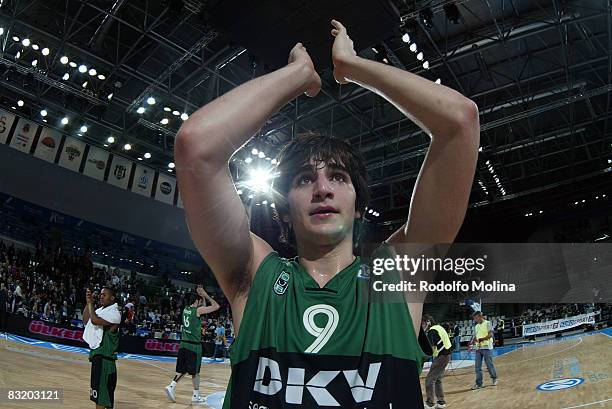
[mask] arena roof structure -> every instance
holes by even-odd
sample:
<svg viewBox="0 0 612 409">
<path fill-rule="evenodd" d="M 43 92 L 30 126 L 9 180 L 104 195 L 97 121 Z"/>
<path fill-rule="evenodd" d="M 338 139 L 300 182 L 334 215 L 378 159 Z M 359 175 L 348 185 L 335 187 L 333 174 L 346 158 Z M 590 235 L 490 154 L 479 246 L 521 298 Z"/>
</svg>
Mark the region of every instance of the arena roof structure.
<svg viewBox="0 0 612 409">
<path fill-rule="evenodd" d="M 84 141 L 166 170 L 173 159 L 173 138 L 185 118 L 207 102 L 275 66 L 279 55 L 287 55 L 289 42 L 302 31 L 315 45 L 324 90 L 314 99 L 299 97 L 270 119 L 253 141 L 234 157 L 232 167 L 237 179 L 243 178 L 251 165 L 270 163 L 280 143 L 303 131 L 318 131 L 344 138 L 360 148 L 366 157 L 373 196 L 370 208 L 380 216 L 369 216 L 373 222 L 394 226 L 404 221 L 413 187 L 430 138 L 385 100 L 355 85 L 337 85 L 321 49 L 331 46 L 328 17 L 345 15 L 350 34 L 353 27 L 359 54 L 438 81 L 473 99 L 480 108 L 481 151 L 470 203 L 473 212 L 521 215 L 527 211 L 572 206 L 576 195 L 586 196 L 610 183 L 612 166 L 612 139 L 610 102 L 612 87 L 612 4 L 606 0 L 528 0 L 345 2 L 256 2 L 185 0 L 150 1 L 66 0 L 25 1 L 5 0 L 0 3 L 1 50 L 0 57 L 0 105 L 42 121 Z M 360 8 L 362 3 L 377 6 L 380 14 Z M 320 22 L 310 27 L 304 23 L 307 19 Z M 243 195 L 245 201 L 262 200 Z M 326 31 L 313 36 L 314 29 Z M 366 15 L 370 22 L 357 20 Z M 348 13 L 348 3 L 356 9 Z M 123 150 L 128 142 L 133 149 Z"/>
</svg>

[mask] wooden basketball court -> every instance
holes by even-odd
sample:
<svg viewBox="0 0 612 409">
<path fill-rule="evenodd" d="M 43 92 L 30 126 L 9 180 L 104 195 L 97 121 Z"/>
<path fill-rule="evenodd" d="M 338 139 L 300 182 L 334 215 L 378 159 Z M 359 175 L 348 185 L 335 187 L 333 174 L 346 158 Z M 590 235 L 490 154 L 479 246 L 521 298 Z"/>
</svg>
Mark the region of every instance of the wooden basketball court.
<svg viewBox="0 0 612 409">
<path fill-rule="evenodd" d="M 493 407 L 497 409 L 508 408 L 612 408 L 612 384 L 610 362 L 612 351 L 612 339 L 603 333 L 544 344 L 529 345 L 494 359 L 500 381 L 499 386 L 493 388 L 483 363 L 485 388 L 474 392 L 469 389 L 474 382 L 474 368 L 470 367 L 449 371 L 444 380 L 446 399 L 449 408 L 466 409 Z M 89 400 L 90 365 L 85 355 L 26 345 L 0 339 L 0 388 L 23 389 L 44 389 L 63 388 L 63 400 L 62 404 L 21 402 L 0 404 L 1 408 L 86 408 L 95 406 Z M 119 360 L 117 364 L 118 374 L 118 384 L 115 396 L 115 408 L 180 408 L 189 407 L 192 388 L 190 377 L 184 378 L 177 387 L 177 403 L 169 403 L 163 390 L 173 376 L 174 364 L 154 361 Z M 202 364 L 201 394 L 204 396 L 225 390 L 230 370 L 227 364 Z M 559 378 L 584 378 L 584 383 L 569 389 L 545 392 L 536 390 L 537 385 Z"/>
</svg>

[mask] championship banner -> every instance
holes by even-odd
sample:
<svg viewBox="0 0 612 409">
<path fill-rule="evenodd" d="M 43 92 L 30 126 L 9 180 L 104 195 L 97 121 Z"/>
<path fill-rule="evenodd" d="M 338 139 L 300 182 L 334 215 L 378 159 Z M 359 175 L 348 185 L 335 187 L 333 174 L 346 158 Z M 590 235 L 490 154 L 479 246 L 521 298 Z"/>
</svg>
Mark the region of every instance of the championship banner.
<svg viewBox="0 0 612 409">
<path fill-rule="evenodd" d="M 120 156 L 114 155 L 113 158 L 108 178 L 108 183 L 123 189 L 127 189 L 128 184 L 132 167 L 132 163 L 131 161 Z"/>
<path fill-rule="evenodd" d="M 29 153 L 31 147 L 33 142 L 34 138 L 39 126 L 35 123 L 31 121 L 24 118 L 20 118 L 11 141 L 10 146 L 25 153 Z"/>
<path fill-rule="evenodd" d="M 83 141 L 76 139 L 72 137 L 67 137 L 62 149 L 62 150 L 58 164 L 63 167 L 73 171 L 78 172 L 83 159 L 86 145 Z"/>
<path fill-rule="evenodd" d="M 15 119 L 15 115 L 0 109 L 0 143 L 5 144 L 7 140 L 12 126 Z"/>
<path fill-rule="evenodd" d="M 586 324 L 595 324 L 595 316 L 599 315 L 600 311 L 597 312 L 592 312 L 571 317 L 532 324 L 523 325 L 523 336 L 529 336 L 555 332 L 573 328 Z"/>
<path fill-rule="evenodd" d="M 155 199 L 168 204 L 172 205 L 174 201 L 174 197 L 176 185 L 176 179 L 173 178 L 162 173 L 159 173 L 158 179 L 155 196 Z"/>
<path fill-rule="evenodd" d="M 105 172 L 107 165 L 109 157 L 109 152 L 99 148 L 92 146 L 90 146 L 85 165 L 83 173 L 86 175 L 103 182 Z"/>
<path fill-rule="evenodd" d="M 154 179 L 155 171 L 148 167 L 141 165 L 137 165 L 134 176 L 132 187 L 133 192 L 147 197 L 151 197 L 153 183 Z"/>
<path fill-rule="evenodd" d="M 61 133 L 49 128 L 43 127 L 39 140 L 35 149 L 34 156 L 52 163 L 55 161 L 56 156 L 61 140 Z"/>
</svg>

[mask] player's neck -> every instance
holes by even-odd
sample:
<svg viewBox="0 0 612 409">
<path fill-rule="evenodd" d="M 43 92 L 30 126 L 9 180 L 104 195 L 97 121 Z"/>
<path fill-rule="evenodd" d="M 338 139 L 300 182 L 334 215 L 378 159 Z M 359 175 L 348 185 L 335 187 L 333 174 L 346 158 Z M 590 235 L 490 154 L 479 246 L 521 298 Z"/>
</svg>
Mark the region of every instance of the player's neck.
<svg viewBox="0 0 612 409">
<path fill-rule="evenodd" d="M 315 245 L 306 245 L 298 247 L 299 261 L 309 275 L 322 287 L 334 277 L 339 272 L 346 268 L 354 261 L 355 257 L 353 254 L 352 241 L 350 237 L 335 246 Z"/>
</svg>

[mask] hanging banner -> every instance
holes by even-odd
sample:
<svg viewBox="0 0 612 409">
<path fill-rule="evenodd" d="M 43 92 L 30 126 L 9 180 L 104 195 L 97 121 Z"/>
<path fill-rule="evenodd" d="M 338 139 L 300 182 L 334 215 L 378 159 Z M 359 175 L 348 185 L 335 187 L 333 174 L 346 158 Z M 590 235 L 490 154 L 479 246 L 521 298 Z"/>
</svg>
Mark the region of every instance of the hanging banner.
<svg viewBox="0 0 612 409">
<path fill-rule="evenodd" d="M 43 127 L 39 140 L 35 149 L 34 156 L 52 163 L 54 163 L 61 140 L 61 133 L 49 128 Z"/>
<path fill-rule="evenodd" d="M 92 146 L 90 146 L 87 157 L 86 162 L 83 173 L 86 175 L 101 181 L 103 181 L 105 172 L 107 165 L 109 157 L 109 152 L 99 148 Z"/>
<path fill-rule="evenodd" d="M 133 162 L 120 156 L 114 155 L 113 158 L 108 178 L 108 183 L 126 190 L 128 185 Z"/>
<path fill-rule="evenodd" d="M 132 191 L 139 194 L 147 197 L 151 197 L 153 183 L 154 179 L 155 171 L 148 167 L 141 165 L 137 165 L 135 171 L 134 178 L 132 186 Z"/>
<path fill-rule="evenodd" d="M 566 318 L 531 324 L 523 325 L 523 337 L 560 331 L 580 326 L 586 324 L 595 324 L 595 317 L 600 314 L 601 311 L 597 311 Z"/>
<path fill-rule="evenodd" d="M 6 144 L 11 128 L 15 119 L 15 115 L 13 114 L 0 109 L 0 144 Z"/>
<path fill-rule="evenodd" d="M 176 185 L 176 179 L 173 178 L 162 173 L 158 173 L 158 179 L 156 188 L 155 199 L 168 204 L 172 205 L 174 201 L 174 197 Z"/>
<path fill-rule="evenodd" d="M 10 146 L 25 153 L 29 153 L 31 147 L 33 142 L 34 138 L 39 126 L 35 123 L 31 121 L 24 118 L 20 118 L 11 141 Z"/>
<path fill-rule="evenodd" d="M 63 167 L 69 169 L 73 171 L 78 172 L 82 161 L 84 156 L 85 148 L 86 144 L 82 141 L 71 137 L 67 137 L 62 150 L 58 164 Z"/>
</svg>

